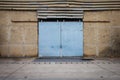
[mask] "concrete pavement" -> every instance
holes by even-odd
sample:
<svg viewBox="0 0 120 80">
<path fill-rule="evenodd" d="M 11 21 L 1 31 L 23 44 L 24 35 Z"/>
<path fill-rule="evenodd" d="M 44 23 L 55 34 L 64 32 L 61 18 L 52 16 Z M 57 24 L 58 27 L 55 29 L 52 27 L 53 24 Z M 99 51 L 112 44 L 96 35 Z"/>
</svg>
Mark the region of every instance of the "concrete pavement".
<svg viewBox="0 0 120 80">
<path fill-rule="evenodd" d="M 4 58 L 0 59 L 0 80 L 120 80 L 120 59 L 98 59 L 89 61 L 85 61 L 71 62 L 72 61 L 65 62 L 67 61 L 59 62 L 60 61 L 54 62 L 55 61 L 49 62 L 39 62 L 39 59 L 36 63 L 35 60 L 35 58 L 19 59 L 9 59 Z"/>
</svg>

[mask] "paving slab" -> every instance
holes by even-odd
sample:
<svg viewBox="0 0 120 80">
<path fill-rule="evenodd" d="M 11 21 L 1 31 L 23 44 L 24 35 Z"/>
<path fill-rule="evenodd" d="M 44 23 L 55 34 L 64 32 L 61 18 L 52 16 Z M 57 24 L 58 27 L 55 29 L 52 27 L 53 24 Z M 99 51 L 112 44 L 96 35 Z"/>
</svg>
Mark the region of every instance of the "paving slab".
<svg viewBox="0 0 120 80">
<path fill-rule="evenodd" d="M 39 62 L 39 60 L 36 62 L 34 58 L 29 58 L 27 59 L 14 60 L 12 59 L 0 59 L 0 80 L 120 80 L 120 59 L 101 59 L 97 59 L 90 61 L 71 61 L 67 61 L 67 62 L 63 60 L 59 62 L 60 61 L 54 62 L 54 60 L 50 61 L 44 62 L 44 60 L 43 60 Z"/>
</svg>

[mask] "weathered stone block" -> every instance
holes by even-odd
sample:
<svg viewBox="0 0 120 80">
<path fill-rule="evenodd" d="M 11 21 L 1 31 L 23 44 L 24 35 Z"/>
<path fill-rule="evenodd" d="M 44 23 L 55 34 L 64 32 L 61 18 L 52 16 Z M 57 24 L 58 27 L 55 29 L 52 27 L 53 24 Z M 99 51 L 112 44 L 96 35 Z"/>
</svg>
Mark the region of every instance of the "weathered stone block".
<svg viewBox="0 0 120 80">
<path fill-rule="evenodd" d="M 94 46 L 92 45 L 84 45 L 84 55 L 87 56 L 96 56 L 96 48 L 94 44 Z"/>
<path fill-rule="evenodd" d="M 37 30 L 37 26 L 28 26 L 23 28 L 25 28 L 25 43 L 32 43 L 37 44 L 38 38 Z"/>
<path fill-rule="evenodd" d="M 99 45 L 104 44 L 111 44 L 111 27 L 110 26 L 106 26 L 104 27 L 99 27 L 98 30 L 98 37 Z"/>
<path fill-rule="evenodd" d="M 9 30 L 9 27 L 3 26 L 5 27 L 0 27 L 0 44 L 3 44 L 8 42 L 8 39 L 9 35 L 8 37 L 9 32 L 8 34 Z"/>
<path fill-rule="evenodd" d="M 35 57 L 39 54 L 38 53 L 37 45 L 33 45 L 35 44 L 31 45 L 25 45 L 24 48 L 25 56 L 28 57 Z"/>
<path fill-rule="evenodd" d="M 111 57 L 114 56 L 110 54 L 112 54 L 112 51 L 111 46 L 107 45 L 100 45 L 99 48 L 99 57 Z"/>
<path fill-rule="evenodd" d="M 8 57 L 9 56 L 8 49 L 8 45 L 0 45 L 0 56 L 3 57 Z"/>
<path fill-rule="evenodd" d="M 23 51 L 23 46 L 21 45 L 10 45 L 9 50 L 10 57 L 24 57 L 25 55 Z"/>
<path fill-rule="evenodd" d="M 37 15 L 35 11 L 17 11 L 13 12 L 14 13 L 10 16 L 12 16 L 12 20 L 15 21 L 37 21 L 37 19 L 36 15 Z"/>
<path fill-rule="evenodd" d="M 120 11 L 111 11 L 111 17 L 110 15 L 111 25 L 114 27 L 119 26 L 120 28 Z"/>
<path fill-rule="evenodd" d="M 4 26 L 12 24 L 11 23 L 11 18 L 10 13 L 12 12 L 8 11 L 0 11 L 0 26 Z"/>
<path fill-rule="evenodd" d="M 87 44 L 91 44 L 92 45 L 93 44 L 94 46 L 95 42 L 95 37 L 96 39 L 95 34 L 96 36 L 95 32 L 95 28 L 94 24 L 90 23 L 84 23 L 84 43 Z"/>
<path fill-rule="evenodd" d="M 85 11 L 84 14 L 84 19 L 82 20 L 87 21 L 110 21 L 111 12 L 109 11 Z"/>
<path fill-rule="evenodd" d="M 112 49 L 116 51 L 120 51 L 120 28 L 114 28 L 113 26 L 112 31 L 112 36 L 111 43 Z"/>
<path fill-rule="evenodd" d="M 11 30 L 11 32 L 10 41 L 8 42 L 16 44 L 17 43 L 18 44 L 19 43 L 23 43 L 23 34 L 24 36 L 23 28 L 19 26 L 20 27 L 14 26 L 13 26 Z"/>
</svg>

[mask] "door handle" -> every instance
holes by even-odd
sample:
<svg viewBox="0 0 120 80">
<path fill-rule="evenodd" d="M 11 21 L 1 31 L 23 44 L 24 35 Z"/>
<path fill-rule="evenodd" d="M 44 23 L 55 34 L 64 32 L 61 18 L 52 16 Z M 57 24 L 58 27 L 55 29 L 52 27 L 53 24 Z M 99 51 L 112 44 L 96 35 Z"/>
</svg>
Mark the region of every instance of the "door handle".
<svg viewBox="0 0 120 80">
<path fill-rule="evenodd" d="M 62 45 L 60 45 L 60 48 L 62 48 Z"/>
</svg>

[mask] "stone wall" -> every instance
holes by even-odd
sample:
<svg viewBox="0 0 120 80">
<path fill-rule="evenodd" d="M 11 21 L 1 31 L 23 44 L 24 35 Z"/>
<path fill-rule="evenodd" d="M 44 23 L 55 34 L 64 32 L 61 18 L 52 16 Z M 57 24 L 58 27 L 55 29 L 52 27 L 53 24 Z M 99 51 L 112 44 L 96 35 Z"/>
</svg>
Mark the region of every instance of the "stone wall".
<svg viewBox="0 0 120 80">
<path fill-rule="evenodd" d="M 38 53 L 38 24 L 36 16 L 36 11 L 0 11 L 0 56 L 3 57 L 37 57 Z M 83 18 L 84 24 L 84 56 L 90 56 L 109 57 L 120 57 L 120 11 L 85 11 L 84 14 L 84 20 Z"/>
<path fill-rule="evenodd" d="M 28 11 L 0 11 L 0 56 L 5 57 L 28 57 L 37 56 L 37 25 L 36 12 Z"/>
<path fill-rule="evenodd" d="M 83 18 L 84 24 L 84 55 L 87 56 L 91 56 L 108 57 L 120 57 L 120 11 L 97 11 L 89 12 L 91 11 L 86 11 L 84 14 L 84 20 Z"/>
</svg>

